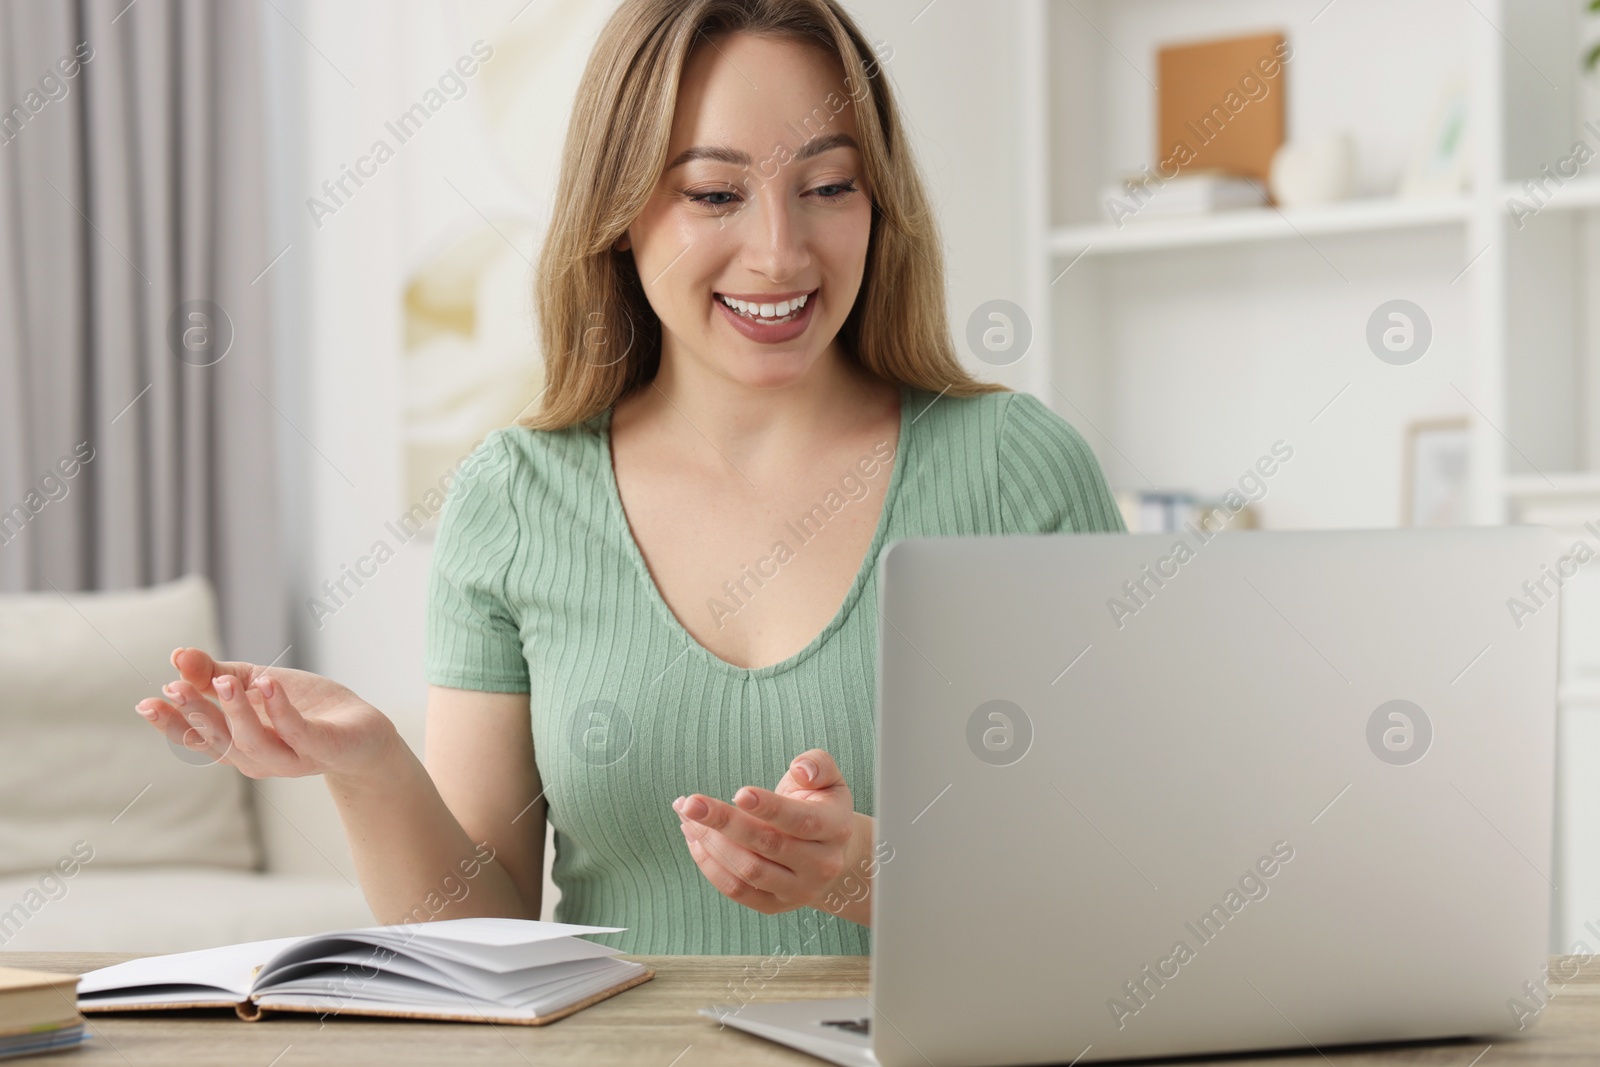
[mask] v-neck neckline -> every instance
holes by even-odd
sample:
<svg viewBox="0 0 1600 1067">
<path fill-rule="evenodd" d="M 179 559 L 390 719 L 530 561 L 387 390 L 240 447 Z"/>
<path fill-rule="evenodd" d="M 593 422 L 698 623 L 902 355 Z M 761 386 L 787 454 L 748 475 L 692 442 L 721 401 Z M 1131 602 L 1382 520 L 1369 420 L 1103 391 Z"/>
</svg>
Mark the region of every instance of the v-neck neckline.
<svg viewBox="0 0 1600 1067">
<path fill-rule="evenodd" d="M 900 486 L 912 421 L 910 409 L 911 388 L 903 384 L 899 385 L 900 407 L 896 449 L 874 536 L 841 603 L 830 621 L 801 649 L 780 661 L 758 667 L 738 666 L 710 651 L 688 631 L 666 602 L 647 565 L 626 516 L 614 467 L 611 434 L 614 405 L 602 411 L 599 427 L 606 493 L 612 517 L 620 530 L 626 551 L 656 611 L 675 635 L 687 644 L 686 651 L 724 673 L 748 679 L 764 678 L 791 670 L 816 653 L 847 620 L 873 574 L 889 528 L 891 513 Z"/>
</svg>

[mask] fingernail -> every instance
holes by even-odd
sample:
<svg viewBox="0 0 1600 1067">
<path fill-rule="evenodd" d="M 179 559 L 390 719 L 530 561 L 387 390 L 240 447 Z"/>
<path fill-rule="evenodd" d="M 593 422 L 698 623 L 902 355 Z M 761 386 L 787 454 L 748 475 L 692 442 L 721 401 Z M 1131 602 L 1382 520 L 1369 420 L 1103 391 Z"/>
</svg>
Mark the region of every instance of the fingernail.
<svg viewBox="0 0 1600 1067">
<path fill-rule="evenodd" d="M 148 720 L 154 720 L 157 714 L 154 709 L 146 708 L 141 702 L 135 709 L 137 713 Z"/>
<path fill-rule="evenodd" d="M 231 675 L 223 675 L 216 678 L 213 683 L 214 688 L 220 697 L 226 700 L 231 700 L 234 696 L 234 681 Z"/>
<path fill-rule="evenodd" d="M 758 803 L 758 799 L 754 793 L 747 790 L 742 790 L 735 794 L 734 801 L 739 807 L 747 810 L 754 809 Z"/>
<path fill-rule="evenodd" d="M 708 815 L 709 809 L 705 802 L 696 797 L 690 797 L 686 801 L 682 810 L 683 814 L 692 819 L 699 819 Z"/>
<path fill-rule="evenodd" d="M 815 763 L 808 759 L 801 759 L 796 761 L 794 766 L 809 782 L 813 782 L 819 779 L 820 773 Z"/>
<path fill-rule="evenodd" d="M 263 675 L 258 677 L 255 684 L 257 688 L 265 698 L 270 699 L 274 697 L 274 683 L 269 677 Z"/>
<path fill-rule="evenodd" d="M 182 706 L 187 702 L 182 692 L 171 686 L 163 686 L 162 691 L 174 705 Z"/>
<path fill-rule="evenodd" d="M 681 814 L 683 811 L 685 800 L 684 796 L 678 796 L 672 803 L 673 809 Z"/>
</svg>

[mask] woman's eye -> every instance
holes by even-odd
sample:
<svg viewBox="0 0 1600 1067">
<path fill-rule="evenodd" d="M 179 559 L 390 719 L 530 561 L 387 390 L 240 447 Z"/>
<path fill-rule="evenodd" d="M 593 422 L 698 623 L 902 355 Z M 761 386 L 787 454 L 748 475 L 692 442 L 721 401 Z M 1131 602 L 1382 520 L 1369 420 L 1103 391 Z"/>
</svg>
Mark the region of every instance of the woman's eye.
<svg viewBox="0 0 1600 1067">
<path fill-rule="evenodd" d="M 826 184 L 813 189 L 813 193 L 820 199 L 830 202 L 842 201 L 858 190 L 853 180 Z M 714 191 L 700 194 L 685 194 L 688 200 L 693 203 L 715 208 L 732 207 L 739 194 L 727 191 Z"/>
</svg>

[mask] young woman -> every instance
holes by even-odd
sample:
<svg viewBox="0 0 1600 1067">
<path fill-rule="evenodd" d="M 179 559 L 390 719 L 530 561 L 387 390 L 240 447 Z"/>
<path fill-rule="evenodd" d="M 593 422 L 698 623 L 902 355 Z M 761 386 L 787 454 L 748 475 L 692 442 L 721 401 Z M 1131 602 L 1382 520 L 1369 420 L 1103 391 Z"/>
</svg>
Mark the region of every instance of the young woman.
<svg viewBox="0 0 1600 1067">
<path fill-rule="evenodd" d="M 490 434 L 458 474 L 440 523 L 429 587 L 426 762 L 418 760 L 383 714 L 337 683 L 305 672 L 215 661 L 198 648 L 173 653 L 180 678 L 138 709 L 176 741 L 195 728 L 213 753 L 248 776 L 324 774 L 340 811 L 375 919 L 540 916 L 546 819 L 557 827 L 558 920 L 628 928 L 596 939 L 635 953 L 867 954 L 873 872 L 893 855 L 873 848 L 876 559 L 891 540 L 909 536 L 1122 530 L 1098 463 L 1078 433 L 1033 397 L 969 378 L 950 345 L 938 235 L 880 59 L 835 0 L 625 0 L 603 31 L 580 84 L 536 288 L 547 383 L 536 416 Z M 417 906 L 470 860 L 468 890 L 436 912 Z"/>
</svg>

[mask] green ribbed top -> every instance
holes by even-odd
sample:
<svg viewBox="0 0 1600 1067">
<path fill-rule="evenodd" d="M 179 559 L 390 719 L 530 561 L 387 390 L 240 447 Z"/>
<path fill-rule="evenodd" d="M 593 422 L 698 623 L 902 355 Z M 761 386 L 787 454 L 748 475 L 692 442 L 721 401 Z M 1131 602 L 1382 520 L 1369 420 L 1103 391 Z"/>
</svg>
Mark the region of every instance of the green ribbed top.
<svg viewBox="0 0 1600 1067">
<path fill-rule="evenodd" d="M 552 876 L 561 893 L 557 921 L 628 928 L 592 939 L 637 954 L 870 954 L 871 929 L 811 908 L 769 917 L 724 898 L 705 880 L 688 852 L 670 802 L 694 791 L 726 799 L 746 783 L 774 787 L 795 755 L 815 746 L 832 753 L 851 787 L 857 811 L 874 814 L 877 558 L 892 541 L 904 537 L 1124 530 L 1121 517 L 1091 450 L 1076 430 L 1032 395 L 1011 392 L 955 399 L 904 387 L 898 441 L 888 472 L 868 460 L 857 467 L 862 478 L 890 478 L 876 532 L 865 559 L 834 618 L 806 647 L 779 663 L 748 670 L 716 657 L 691 637 L 661 597 L 627 524 L 610 460 L 610 411 L 554 433 L 509 426 L 491 433 L 463 466 L 443 508 L 430 573 L 425 664 L 426 681 L 451 688 L 530 694 L 530 724 L 557 845 Z M 793 550 L 850 501 L 835 492 L 807 520 L 790 523 Z"/>
</svg>

